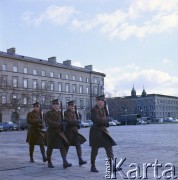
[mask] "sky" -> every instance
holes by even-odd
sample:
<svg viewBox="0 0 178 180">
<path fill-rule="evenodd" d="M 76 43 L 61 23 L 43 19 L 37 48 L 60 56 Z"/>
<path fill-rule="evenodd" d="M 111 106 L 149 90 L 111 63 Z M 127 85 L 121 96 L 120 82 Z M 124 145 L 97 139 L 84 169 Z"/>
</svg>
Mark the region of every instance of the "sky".
<svg viewBox="0 0 178 180">
<path fill-rule="evenodd" d="M 174 96 L 178 96 L 178 37 L 178 0 L 0 0 L 0 51 L 7 51 L 8 48 L 15 47 L 17 54 L 47 60 L 49 57 L 56 56 L 58 62 L 61 63 L 68 59 L 72 60 L 72 65 L 83 67 L 87 65 L 93 65 L 94 70 L 106 74 L 105 81 L 105 93 L 114 97 L 123 96 L 129 96 L 134 85 L 137 95 L 141 95 L 143 88 L 146 90 L 147 94 L 160 94 Z"/>
</svg>

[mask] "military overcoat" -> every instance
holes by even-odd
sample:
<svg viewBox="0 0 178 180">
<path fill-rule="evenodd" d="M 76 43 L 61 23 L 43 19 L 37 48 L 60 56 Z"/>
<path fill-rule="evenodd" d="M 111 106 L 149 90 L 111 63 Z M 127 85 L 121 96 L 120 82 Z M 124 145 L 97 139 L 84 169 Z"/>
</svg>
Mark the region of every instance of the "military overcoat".
<svg viewBox="0 0 178 180">
<path fill-rule="evenodd" d="M 65 134 L 68 140 L 70 146 L 75 146 L 77 142 L 75 141 L 79 141 L 81 145 L 82 144 L 86 141 L 85 137 L 78 132 L 79 121 L 77 119 L 76 113 L 68 109 L 64 112 L 64 120 L 66 121 Z"/>
<path fill-rule="evenodd" d="M 57 111 L 53 109 L 49 111 L 48 111 L 45 116 L 45 121 L 47 125 L 46 138 L 46 142 L 47 146 L 54 149 L 58 149 L 63 147 L 64 146 L 68 146 L 68 142 L 66 137 L 63 131 L 63 126 L 62 122 L 61 113 L 60 111 Z"/>
<path fill-rule="evenodd" d="M 101 108 L 97 105 L 91 109 L 91 120 L 93 121 L 93 125 L 90 129 L 89 138 L 89 145 L 95 147 L 110 147 L 116 145 L 116 143 L 110 135 L 107 129 L 107 128 L 109 125 L 108 118 L 106 117 L 106 113 L 104 109 L 105 108 Z"/>
<path fill-rule="evenodd" d="M 27 122 L 30 126 L 29 125 L 27 135 L 26 142 L 28 142 L 29 144 L 38 145 L 44 145 L 45 137 L 45 131 L 42 130 L 43 127 L 41 114 L 38 112 L 34 110 L 30 112 L 27 115 Z"/>
</svg>

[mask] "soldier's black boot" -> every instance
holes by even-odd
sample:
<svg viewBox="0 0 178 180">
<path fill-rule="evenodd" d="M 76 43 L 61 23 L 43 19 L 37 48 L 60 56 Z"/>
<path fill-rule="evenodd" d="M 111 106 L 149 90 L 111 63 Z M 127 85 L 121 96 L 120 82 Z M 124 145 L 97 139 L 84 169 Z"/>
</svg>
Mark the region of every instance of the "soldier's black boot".
<svg viewBox="0 0 178 180">
<path fill-rule="evenodd" d="M 48 161 L 47 160 L 46 156 L 44 155 L 46 154 L 42 154 L 43 163 L 44 162 Z"/>
<path fill-rule="evenodd" d="M 48 159 L 48 168 L 54 168 L 53 163 L 52 165 L 51 159 Z"/>
<path fill-rule="evenodd" d="M 30 157 L 30 162 L 35 162 L 32 155 Z"/>
<path fill-rule="evenodd" d="M 34 145 L 31 145 L 30 143 L 29 147 L 30 161 L 31 162 L 35 162 L 33 156 L 34 149 Z"/>
<path fill-rule="evenodd" d="M 95 163 L 93 162 L 91 162 L 91 172 L 97 172 L 95 173 L 99 172 L 96 168 Z"/>
<path fill-rule="evenodd" d="M 68 163 L 67 159 L 63 157 L 63 168 L 65 169 L 72 166 L 72 164 L 70 163 Z"/>
<path fill-rule="evenodd" d="M 79 164 L 80 166 L 88 163 L 86 162 L 88 161 L 84 161 L 80 156 L 79 160 Z"/>
</svg>

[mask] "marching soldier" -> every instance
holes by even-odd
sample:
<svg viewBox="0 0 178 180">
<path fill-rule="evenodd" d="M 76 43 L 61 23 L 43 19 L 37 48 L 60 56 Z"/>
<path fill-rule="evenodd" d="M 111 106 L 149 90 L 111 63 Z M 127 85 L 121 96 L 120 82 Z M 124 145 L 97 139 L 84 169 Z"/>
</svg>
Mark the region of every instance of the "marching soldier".
<svg viewBox="0 0 178 180">
<path fill-rule="evenodd" d="M 41 153 L 43 158 L 43 162 L 46 162 L 45 149 L 44 145 L 45 137 L 45 132 L 41 129 L 45 128 L 43 127 L 42 116 L 40 112 L 40 106 L 39 102 L 36 102 L 33 104 L 34 110 L 28 113 L 27 116 L 27 122 L 30 126 L 28 130 L 26 142 L 30 143 L 29 144 L 29 150 L 30 158 L 30 162 L 34 162 L 33 154 L 35 145 L 39 145 L 40 147 Z"/>
<path fill-rule="evenodd" d="M 104 107 L 105 103 L 105 96 L 103 95 L 96 97 L 96 104 L 91 110 L 91 118 L 93 122 L 93 126 L 90 128 L 89 141 L 90 141 L 89 143 L 91 147 L 91 172 L 98 172 L 95 165 L 96 156 L 97 156 L 99 148 L 104 147 L 107 155 L 107 157 L 112 159 L 114 158 L 112 146 L 116 145 L 116 143 L 109 134 L 107 128 L 109 126 L 109 122 L 107 117 L 106 115 L 106 111 Z"/>
<path fill-rule="evenodd" d="M 64 113 L 64 119 L 66 122 L 65 134 L 68 140 L 69 144 L 69 146 L 75 146 L 77 154 L 79 161 L 79 165 L 82 165 L 88 163 L 82 159 L 82 153 L 81 144 L 82 144 L 86 141 L 85 137 L 78 133 L 79 123 L 78 116 L 75 106 L 76 108 L 75 102 L 73 101 L 69 101 L 68 104 L 68 108 Z M 67 153 L 69 148 L 70 147 L 67 147 Z"/>
<path fill-rule="evenodd" d="M 54 168 L 51 159 L 53 149 L 60 149 L 60 151 L 63 161 L 63 168 L 71 167 L 73 165 L 67 161 L 66 156 L 67 156 L 66 149 L 68 145 L 68 142 L 65 135 L 64 136 L 63 128 L 62 115 L 61 117 L 60 105 L 58 101 L 58 99 L 56 99 L 52 101 L 52 110 L 48 111 L 45 117 L 45 120 L 48 127 L 46 132 L 47 138 L 47 153 L 48 167 L 50 168 Z"/>
</svg>

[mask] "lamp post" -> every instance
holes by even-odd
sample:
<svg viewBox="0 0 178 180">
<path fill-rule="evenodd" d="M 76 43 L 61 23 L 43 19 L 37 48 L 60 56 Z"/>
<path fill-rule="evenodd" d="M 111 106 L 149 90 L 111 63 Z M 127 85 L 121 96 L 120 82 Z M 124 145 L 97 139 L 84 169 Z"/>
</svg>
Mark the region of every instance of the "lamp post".
<svg viewBox="0 0 178 180">
<path fill-rule="evenodd" d="M 18 117 L 18 121 L 19 131 L 21 131 L 21 127 L 20 116 L 20 107 L 17 108 Z"/>
<path fill-rule="evenodd" d="M 141 121 L 141 125 L 142 123 L 142 109 L 140 109 Z"/>
<path fill-rule="evenodd" d="M 126 121 L 125 125 L 127 125 L 127 109 L 125 109 Z"/>
<path fill-rule="evenodd" d="M 83 109 L 84 111 L 84 123 L 85 121 L 85 108 Z"/>
</svg>

